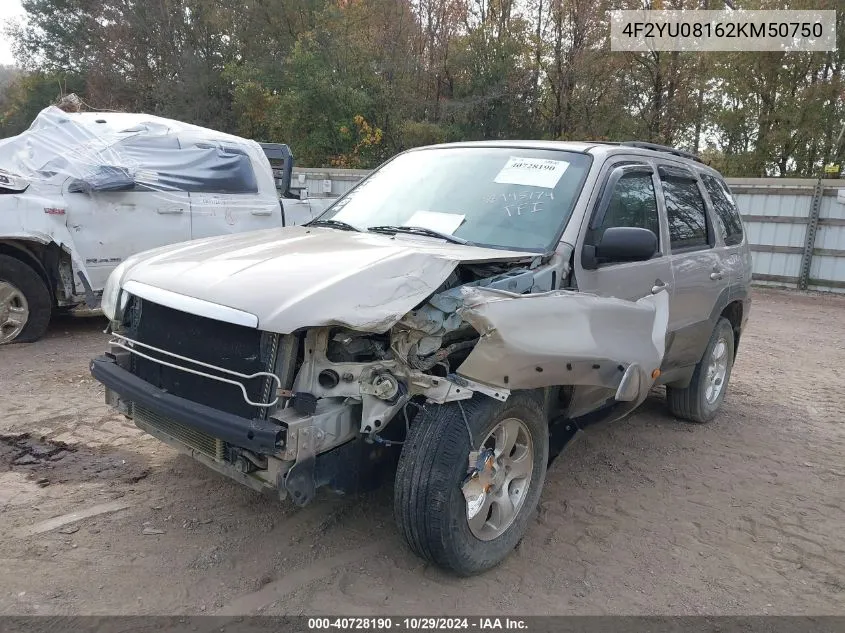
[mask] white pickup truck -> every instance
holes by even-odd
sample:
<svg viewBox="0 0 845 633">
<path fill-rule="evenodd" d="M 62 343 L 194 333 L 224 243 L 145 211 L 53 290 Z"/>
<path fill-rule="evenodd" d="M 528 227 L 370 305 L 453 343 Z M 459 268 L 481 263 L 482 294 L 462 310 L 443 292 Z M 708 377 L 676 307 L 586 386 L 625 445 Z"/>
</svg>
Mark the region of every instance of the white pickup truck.
<svg viewBox="0 0 845 633">
<path fill-rule="evenodd" d="M 276 181 L 265 151 L 254 141 L 151 115 L 127 113 L 69 113 L 51 106 L 41 112 L 26 132 L 0 141 L 0 343 L 35 341 L 44 334 L 53 311 L 76 308 L 97 309 L 105 281 L 116 266 L 135 253 L 174 243 L 212 236 L 297 224 L 311 219 L 326 206 L 318 203 L 313 210 L 308 200 L 280 199 Z"/>
</svg>

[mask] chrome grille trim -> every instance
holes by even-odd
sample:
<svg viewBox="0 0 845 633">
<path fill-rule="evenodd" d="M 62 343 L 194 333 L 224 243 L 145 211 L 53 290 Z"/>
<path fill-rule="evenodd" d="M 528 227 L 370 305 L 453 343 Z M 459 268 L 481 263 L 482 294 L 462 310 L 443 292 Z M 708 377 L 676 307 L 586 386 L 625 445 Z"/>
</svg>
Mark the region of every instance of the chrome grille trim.
<svg viewBox="0 0 845 633">
<path fill-rule="evenodd" d="M 243 383 L 236 380 L 229 379 L 179 365 L 149 355 L 137 350 L 136 346 L 154 351 L 179 360 L 214 370 L 246 380 L 265 377 L 276 384 L 277 390 L 282 388 L 280 379 L 274 374 L 270 372 L 259 372 L 249 375 L 238 372 L 176 354 L 138 341 L 117 333 L 112 333 L 112 340 L 108 343 L 153 362 L 178 370 L 236 386 L 241 390 L 245 402 L 251 406 L 266 408 L 274 407 L 278 402 L 279 396 L 275 397 L 272 402 L 267 403 L 255 402 L 250 399 Z"/>
</svg>

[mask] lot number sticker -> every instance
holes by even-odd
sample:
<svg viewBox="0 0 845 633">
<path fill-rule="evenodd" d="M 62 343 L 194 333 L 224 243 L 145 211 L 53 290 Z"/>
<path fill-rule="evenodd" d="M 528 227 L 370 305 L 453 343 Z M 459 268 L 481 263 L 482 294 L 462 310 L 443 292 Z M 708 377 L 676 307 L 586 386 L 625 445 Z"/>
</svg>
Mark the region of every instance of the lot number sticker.
<svg viewBox="0 0 845 633">
<path fill-rule="evenodd" d="M 549 188 L 554 188 L 570 164 L 565 161 L 559 161 L 548 159 L 539 159 L 511 157 L 493 181 L 500 184 L 513 184 Z"/>
</svg>

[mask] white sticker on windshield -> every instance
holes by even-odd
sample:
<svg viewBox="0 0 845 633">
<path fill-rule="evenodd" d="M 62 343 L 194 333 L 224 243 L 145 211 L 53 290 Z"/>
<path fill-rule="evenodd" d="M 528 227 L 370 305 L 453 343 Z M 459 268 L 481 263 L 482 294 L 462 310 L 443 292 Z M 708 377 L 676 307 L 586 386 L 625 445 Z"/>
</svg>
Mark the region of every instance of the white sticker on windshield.
<svg viewBox="0 0 845 633">
<path fill-rule="evenodd" d="M 436 231 L 440 233 L 451 235 L 461 224 L 465 220 L 465 215 L 430 211 L 417 211 L 403 224 L 406 226 L 414 226 L 421 227 Z"/>
<path fill-rule="evenodd" d="M 500 184 L 512 184 L 550 188 L 554 188 L 570 164 L 565 161 L 559 161 L 548 159 L 542 159 L 510 157 L 508 161 L 493 181 Z"/>
</svg>

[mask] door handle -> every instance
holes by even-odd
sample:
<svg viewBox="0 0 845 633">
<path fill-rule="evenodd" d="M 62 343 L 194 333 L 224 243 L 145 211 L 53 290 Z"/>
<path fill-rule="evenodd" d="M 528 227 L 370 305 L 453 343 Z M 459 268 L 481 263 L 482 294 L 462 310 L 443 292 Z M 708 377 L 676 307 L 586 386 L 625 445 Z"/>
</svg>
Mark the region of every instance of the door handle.
<svg viewBox="0 0 845 633">
<path fill-rule="evenodd" d="M 711 273 L 710 274 L 710 279 L 713 280 L 719 280 L 723 279 L 724 275 L 721 271 L 715 271 Z"/>
<path fill-rule="evenodd" d="M 252 210 L 250 215 L 259 216 L 269 216 L 273 213 L 272 212 L 271 210 Z"/>
<path fill-rule="evenodd" d="M 657 279 L 651 289 L 651 294 L 656 294 L 663 290 L 668 290 L 668 287 L 666 283 L 659 279 Z"/>
<path fill-rule="evenodd" d="M 162 214 L 180 214 L 184 213 L 184 208 L 178 207 L 172 207 L 168 208 L 157 208 L 157 213 Z"/>
</svg>

